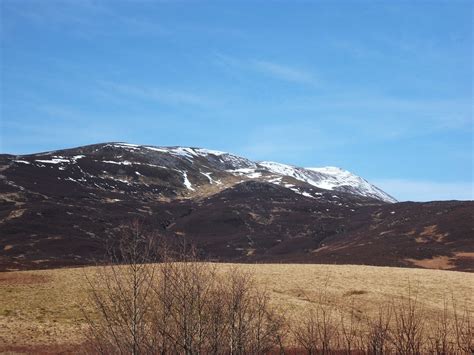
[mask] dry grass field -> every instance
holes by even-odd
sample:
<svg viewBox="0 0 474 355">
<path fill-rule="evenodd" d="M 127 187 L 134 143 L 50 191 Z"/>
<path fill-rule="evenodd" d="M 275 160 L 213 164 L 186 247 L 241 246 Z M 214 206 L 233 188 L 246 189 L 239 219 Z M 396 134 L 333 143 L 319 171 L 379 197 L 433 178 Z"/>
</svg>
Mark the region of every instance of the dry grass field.
<svg viewBox="0 0 474 355">
<path fill-rule="evenodd" d="M 351 298 L 358 312 L 363 315 L 372 315 L 377 312 L 379 305 L 389 302 L 394 298 L 407 295 L 409 287 L 422 304 L 427 319 L 434 319 L 443 311 L 443 300 L 455 298 L 461 308 L 474 309 L 474 274 L 450 271 L 363 266 L 341 265 L 260 264 L 262 265 L 237 265 L 240 268 L 252 271 L 258 284 L 270 291 L 272 302 L 295 323 L 307 306 L 317 301 L 323 293 L 332 302 L 341 304 L 342 310 Z M 81 328 L 84 323 L 80 304 L 86 302 L 87 286 L 84 273 L 94 274 L 94 267 L 0 273 L 0 352 L 55 352 L 59 350 L 72 350 L 84 341 Z M 234 264 L 218 264 L 219 270 L 226 270 Z"/>
</svg>

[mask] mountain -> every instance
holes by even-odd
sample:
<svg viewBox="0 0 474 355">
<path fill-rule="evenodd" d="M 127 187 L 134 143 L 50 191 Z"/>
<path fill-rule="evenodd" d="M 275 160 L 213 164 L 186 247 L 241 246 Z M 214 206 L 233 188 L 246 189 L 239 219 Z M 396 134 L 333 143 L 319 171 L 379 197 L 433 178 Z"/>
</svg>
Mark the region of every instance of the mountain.
<svg viewBox="0 0 474 355">
<path fill-rule="evenodd" d="M 27 155 L 0 155 L 0 269 L 18 269 L 89 264 L 94 259 L 102 257 L 105 240 L 116 237 L 122 223 L 139 217 L 161 235 L 173 241 L 184 239 L 196 245 L 203 256 L 214 260 L 349 263 L 400 266 L 438 267 L 448 269 L 473 270 L 472 216 L 473 202 L 397 203 L 395 199 L 359 176 L 335 167 L 303 168 L 272 162 L 256 162 L 228 153 L 200 148 L 143 146 L 125 143 L 104 143 L 63 150 Z"/>
<path fill-rule="evenodd" d="M 242 181 L 253 180 L 267 182 L 285 187 L 299 194 L 317 199 L 322 197 L 322 191 L 332 190 L 336 192 L 343 192 L 386 202 L 396 202 L 395 199 L 361 178 L 339 168 L 300 168 L 273 162 L 256 162 L 228 153 L 198 148 L 141 146 L 124 143 L 108 143 L 72 149 L 11 158 L 8 168 L 26 172 L 42 168 L 40 175 L 55 176 L 58 185 L 70 185 L 71 182 L 89 188 L 97 188 L 109 191 L 117 190 L 142 195 L 152 193 L 152 198 L 171 198 L 203 196 L 223 189 Z"/>
</svg>

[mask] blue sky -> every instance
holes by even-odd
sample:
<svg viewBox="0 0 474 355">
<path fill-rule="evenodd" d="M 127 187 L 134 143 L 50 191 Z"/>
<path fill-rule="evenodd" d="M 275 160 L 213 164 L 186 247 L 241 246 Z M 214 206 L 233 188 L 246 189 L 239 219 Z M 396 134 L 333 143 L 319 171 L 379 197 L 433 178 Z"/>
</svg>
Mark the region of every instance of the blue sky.
<svg viewBox="0 0 474 355">
<path fill-rule="evenodd" d="M 473 72 L 473 1 L 286 1 L 199 1 L 55 1 L 1 0 L 1 107 L 0 152 L 20 154 L 108 141 L 123 141 L 142 144 L 197 146 L 233 152 L 257 160 L 272 160 L 300 166 L 339 166 L 361 175 L 401 200 L 473 199 Z"/>
</svg>

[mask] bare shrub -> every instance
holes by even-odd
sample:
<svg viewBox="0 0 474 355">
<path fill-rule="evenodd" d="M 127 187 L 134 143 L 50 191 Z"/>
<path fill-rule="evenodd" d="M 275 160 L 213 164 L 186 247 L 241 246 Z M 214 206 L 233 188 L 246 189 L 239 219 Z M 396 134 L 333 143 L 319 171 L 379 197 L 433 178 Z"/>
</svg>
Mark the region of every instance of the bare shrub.
<svg viewBox="0 0 474 355">
<path fill-rule="evenodd" d="M 236 268 L 232 268 L 224 276 L 222 283 L 225 289 L 222 295 L 225 301 L 226 323 L 223 328 L 228 330 L 227 337 L 228 351 L 232 354 L 257 353 L 263 353 L 268 351 L 281 345 L 281 340 L 284 334 L 284 321 L 280 315 L 270 306 L 268 292 L 260 290 L 255 287 L 255 283 L 251 274 L 247 272 L 243 272 Z"/>
<path fill-rule="evenodd" d="M 391 340 L 396 350 L 397 354 L 421 354 L 425 341 L 424 335 L 425 328 L 423 310 L 421 305 L 418 301 L 416 292 L 412 296 L 412 291 L 409 284 L 408 291 L 408 295 L 405 297 L 401 297 L 392 304 L 393 308 L 394 322 L 393 329 L 391 329 Z"/>
<path fill-rule="evenodd" d="M 208 336 L 209 312 L 208 308 L 212 303 L 212 290 L 214 277 L 213 268 L 209 265 L 190 261 L 175 263 L 165 263 L 161 265 L 164 279 L 156 281 L 153 286 L 158 296 L 154 303 L 154 316 L 158 315 L 161 321 L 155 323 L 158 332 L 166 349 L 172 348 L 176 352 L 188 354 L 193 353 L 200 353 L 206 346 L 206 340 Z"/>
<path fill-rule="evenodd" d="M 361 341 L 361 319 L 357 312 L 354 302 L 354 298 L 351 297 L 349 306 L 349 310 L 348 315 L 342 308 L 340 311 L 340 343 L 342 348 L 346 354 L 350 355 L 356 351 L 360 351 L 363 347 Z"/>
<path fill-rule="evenodd" d="M 336 316 L 336 309 L 330 305 L 321 305 L 319 304 L 312 307 L 310 306 L 305 309 L 305 313 L 298 323 L 293 332 L 294 338 L 297 344 L 308 352 L 308 354 L 327 354 L 339 349 L 339 339 L 338 324 Z"/>
<path fill-rule="evenodd" d="M 339 333 L 337 315 L 337 307 L 331 302 L 331 298 L 327 292 L 327 288 L 329 275 L 315 302 L 307 297 L 308 304 L 305 308 L 305 312 L 301 319 L 298 320 L 299 325 L 294 328 L 293 335 L 297 345 L 305 349 L 310 354 L 329 354 L 331 351 L 339 349 Z"/>
<path fill-rule="evenodd" d="M 365 351 L 369 354 L 379 355 L 391 353 L 390 340 L 390 327 L 392 315 L 390 304 L 380 304 L 377 315 L 374 319 L 367 319 L 367 326 L 368 330 L 366 336 L 362 335 L 361 343 L 365 344 Z"/>
<path fill-rule="evenodd" d="M 458 311 L 457 302 L 453 297 L 453 307 L 454 329 L 454 336 L 456 340 L 457 350 L 466 354 L 470 354 L 474 353 L 474 331 L 473 312 L 466 307 L 460 312 Z"/>
<path fill-rule="evenodd" d="M 454 334 L 454 325 L 450 316 L 449 307 L 446 297 L 443 301 L 443 310 L 441 314 L 436 317 L 436 320 L 428 337 L 428 341 L 427 345 L 429 353 L 434 354 L 440 355 L 445 354 L 451 354 L 455 353 L 456 345 Z"/>
<path fill-rule="evenodd" d="M 306 311 L 306 313 L 304 317 L 298 324 L 293 331 L 293 334 L 297 345 L 301 347 L 306 350 L 309 355 L 312 355 L 317 353 L 319 345 L 319 335 L 317 327 L 317 319 L 314 308 L 311 308 Z"/>
</svg>

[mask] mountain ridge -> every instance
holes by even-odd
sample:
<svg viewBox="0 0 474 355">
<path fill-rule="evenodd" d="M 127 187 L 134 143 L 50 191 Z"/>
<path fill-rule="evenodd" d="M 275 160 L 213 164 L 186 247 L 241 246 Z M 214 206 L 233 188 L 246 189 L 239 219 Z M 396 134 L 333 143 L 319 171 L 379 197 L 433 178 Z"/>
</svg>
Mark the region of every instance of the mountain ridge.
<svg viewBox="0 0 474 355">
<path fill-rule="evenodd" d="M 331 167 L 313 168 L 304 168 L 291 165 L 267 161 L 253 161 L 231 153 L 195 147 L 170 146 L 170 147 L 132 144 L 123 142 L 110 142 L 87 146 L 25 155 L 17 155 L 20 159 L 12 161 L 25 164 L 37 162 L 47 164 L 76 163 L 77 159 L 85 158 L 80 154 L 67 158 L 68 153 L 91 147 L 99 149 L 110 147 L 128 150 L 134 153 L 143 154 L 148 151 L 157 154 L 167 154 L 186 159 L 192 163 L 195 157 L 208 158 L 210 164 L 218 159 L 225 165 L 220 167 L 214 164 L 213 168 L 221 169 L 234 175 L 249 179 L 259 179 L 276 184 L 281 184 L 303 195 L 315 197 L 311 192 L 311 188 L 307 186 L 297 187 L 290 183 L 285 184 L 281 181 L 283 177 L 294 178 L 301 183 L 306 184 L 325 190 L 334 190 L 357 194 L 390 203 L 397 202 L 394 198 L 362 178 L 343 169 Z M 114 160 L 102 160 L 106 163 L 121 165 L 130 165 L 139 163 L 122 160 L 122 155 L 117 155 Z M 190 190 L 195 191 L 188 177 L 188 172 L 183 170 L 183 185 Z M 38 159 L 31 161 L 20 160 L 24 157 L 39 156 L 52 155 L 52 160 L 44 160 Z M 213 172 L 200 171 L 200 173 L 207 177 L 211 185 L 213 180 L 210 176 Z M 161 165 L 164 169 L 166 166 Z"/>
</svg>

